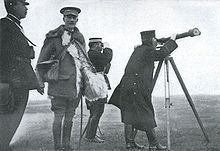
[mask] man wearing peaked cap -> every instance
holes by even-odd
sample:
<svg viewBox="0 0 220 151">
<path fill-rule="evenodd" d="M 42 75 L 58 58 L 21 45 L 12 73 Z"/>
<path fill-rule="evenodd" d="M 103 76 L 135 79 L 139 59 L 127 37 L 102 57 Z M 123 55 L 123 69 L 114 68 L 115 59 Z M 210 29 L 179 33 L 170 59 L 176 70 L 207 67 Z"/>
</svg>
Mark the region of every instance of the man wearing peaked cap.
<svg viewBox="0 0 220 151">
<path fill-rule="evenodd" d="M 4 0 L 5 4 L 8 5 L 13 5 L 17 3 L 15 2 L 20 2 L 24 4 L 25 5 L 29 5 L 28 1 L 27 3 L 26 0 Z"/>
<path fill-rule="evenodd" d="M 140 32 L 141 36 L 141 40 L 143 41 L 147 41 L 153 39 L 151 38 L 155 38 L 155 30 L 150 30 L 148 31 L 144 31 Z"/>
<path fill-rule="evenodd" d="M 28 10 L 26 6 L 27 5 L 29 5 L 29 3 L 24 0 L 4 0 L 5 7 L 8 14 L 13 15 L 19 20 L 25 18 L 27 14 L 27 10 Z"/>
<path fill-rule="evenodd" d="M 110 84 L 107 75 L 109 71 L 110 67 L 113 53 L 112 54 L 112 49 L 105 47 L 107 48 L 103 48 L 102 38 L 90 38 L 89 41 L 89 49 L 88 54 L 89 58 L 91 61 L 97 72 L 102 72 L 104 75 L 105 80 L 107 85 L 108 85 L 108 89 L 110 89 Z M 105 98 L 99 99 L 91 102 L 87 100 L 86 101 L 87 109 L 91 110 L 90 111 L 90 115 L 89 120 L 87 124 L 87 128 L 86 133 L 85 140 L 90 142 L 97 143 L 102 143 L 105 141 L 99 137 L 96 136 L 97 129 L 98 127 L 99 121 L 104 111 L 105 103 L 107 103 L 107 97 Z"/>
<path fill-rule="evenodd" d="M 73 15 L 78 16 L 78 15 L 81 11 L 79 8 L 75 7 L 65 7 L 61 9 L 60 12 L 61 14 L 66 15 Z"/>
<path fill-rule="evenodd" d="M 20 24 L 20 20 L 26 17 L 27 11 L 27 7 L 26 7 L 29 3 L 24 0 L 5 0 L 5 7 L 8 14 L 5 18 L 0 19 L 0 88 L 2 88 L 2 85 L 7 85 L 11 89 L 7 89 L 7 98 L 2 98 L 0 93 L 0 151 L 9 151 L 10 149 L 9 144 L 15 133 L 20 123 L 24 113 L 28 100 L 29 90 L 38 89 L 38 92 L 42 94 L 44 92 L 40 88 L 35 74 L 33 69 L 31 65 L 31 61 L 34 57 L 34 52 L 33 48 L 29 43 L 23 32 L 23 28 Z"/>
<path fill-rule="evenodd" d="M 102 43 L 102 38 L 89 38 L 89 43 L 93 43 L 97 42 L 98 43 Z"/>
<path fill-rule="evenodd" d="M 134 129 L 138 130 L 145 131 L 148 139 L 149 145 L 149 149 L 165 150 L 167 148 L 161 145 L 157 137 L 154 129 L 157 125 L 155 119 L 154 110 L 151 98 L 153 77 L 154 69 L 154 62 L 163 59 L 178 47 L 175 41 L 176 37 L 176 34 L 172 35 L 170 40 L 165 43 L 160 49 L 161 50 L 156 50 L 157 42 L 155 36 L 155 30 L 150 30 L 148 31 L 144 31 L 140 33 L 141 35 L 142 45 L 136 47 L 133 52 L 126 66 L 125 71 L 120 83 L 116 88 L 113 93 L 109 101 L 109 104 L 112 104 L 118 107 L 121 111 L 122 122 L 124 123 L 124 127 L 126 146 L 127 149 L 133 149 L 131 148 L 140 149 L 144 148 L 136 143 L 135 142 L 134 133 Z"/>
<path fill-rule="evenodd" d="M 37 64 L 36 70 L 41 87 L 44 88 L 44 82 L 48 82 L 48 94 L 51 100 L 51 109 L 54 113 L 54 117 L 52 127 L 53 136 L 54 144 L 54 149 L 57 151 L 63 150 L 67 151 L 72 150 L 71 141 L 70 142 L 72 127 L 72 121 L 75 114 L 75 111 L 78 106 L 81 97 L 83 92 L 81 91 L 83 88 L 81 76 L 81 60 L 85 61 L 88 57 L 85 47 L 85 40 L 83 35 L 80 31 L 76 26 L 76 24 L 78 21 L 78 17 L 81 10 L 75 7 L 65 7 L 60 10 L 61 15 L 63 13 L 63 18 L 64 24 L 59 26 L 55 29 L 48 32 L 47 34 L 38 59 Z M 52 60 L 59 59 L 59 70 L 57 78 L 52 79 L 47 76 L 47 72 L 43 71 L 44 66 L 44 62 L 46 62 L 52 58 Z M 45 66 L 49 66 L 46 63 Z"/>
</svg>

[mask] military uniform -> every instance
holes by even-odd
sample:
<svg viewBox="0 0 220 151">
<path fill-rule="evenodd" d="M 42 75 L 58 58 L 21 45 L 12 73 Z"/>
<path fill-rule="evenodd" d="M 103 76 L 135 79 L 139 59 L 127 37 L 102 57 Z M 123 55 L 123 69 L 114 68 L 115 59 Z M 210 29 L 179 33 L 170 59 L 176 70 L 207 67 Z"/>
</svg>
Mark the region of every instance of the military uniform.
<svg viewBox="0 0 220 151">
<path fill-rule="evenodd" d="M 0 114 L 0 149 L 5 151 L 9 150 L 9 144 L 19 125 L 25 110 L 28 100 L 29 90 L 31 90 L 39 88 L 39 85 L 31 64 L 31 59 L 33 59 L 33 48 L 29 44 L 27 39 L 22 32 L 23 32 L 23 28 L 20 24 L 20 20 L 13 15 L 9 14 L 5 18 L 0 19 L 0 80 L 1 83 L 8 83 L 11 89 L 13 97 L 13 106 L 14 110 L 10 112 L 6 113 Z M 1 100 L 0 104 L 6 100 Z M 27 2 L 23 1 L 27 6 Z"/>
<path fill-rule="evenodd" d="M 72 45 L 74 40 L 74 53 L 78 55 L 79 48 L 86 56 L 85 47 L 85 42 L 84 37 L 77 27 L 70 31 L 65 25 L 61 25 L 55 29 L 48 32 L 42 48 L 37 62 L 38 64 L 36 69 L 39 81 L 41 86 L 44 86 L 45 79 L 44 75 L 45 73 L 38 65 L 45 61 L 50 60 L 53 55 L 55 59 L 59 59 L 59 63 L 58 80 L 52 80 L 48 81 L 48 94 L 51 99 L 51 109 L 54 113 L 53 129 L 54 145 L 55 149 L 58 150 L 62 149 L 63 146 L 65 150 L 70 149 L 70 141 L 72 126 L 72 120 L 75 114 L 75 111 L 78 106 L 80 99 L 81 95 L 81 91 L 82 85 L 80 80 L 79 82 L 80 75 L 78 67 L 76 62 L 79 56 L 76 57 L 68 51 L 68 43 Z M 78 12 L 79 14 L 81 9 L 73 7 L 65 7 L 59 11 L 64 15 L 69 15 L 78 16 Z M 66 42 L 65 36 L 70 36 L 71 38 Z M 62 134 L 62 143 L 61 140 L 61 132 Z M 62 125 L 62 120 L 64 121 Z"/>
<path fill-rule="evenodd" d="M 104 107 L 106 102 L 107 104 L 107 98 L 103 98 L 92 102 L 86 101 L 87 107 L 90 111 L 90 115 L 89 120 L 87 125 L 86 138 L 88 140 L 92 142 L 103 142 L 102 140 L 96 137 L 97 128 L 99 123 L 100 118 L 102 115 L 104 111 Z M 108 48 L 104 48 L 103 51 L 94 49 L 94 50 L 90 48 L 88 52 L 88 55 L 95 68 L 97 72 L 101 72 L 106 75 L 106 81 L 109 82 L 107 78 L 108 78 L 106 74 L 108 73 L 110 66 L 111 65 L 109 65 L 112 59 L 112 49 Z M 93 43 L 98 43 L 102 44 L 101 40 L 103 39 L 101 38 L 90 38 L 89 41 L 89 45 Z M 108 68 L 106 71 L 106 67 L 108 66 Z M 110 88 L 110 84 L 108 82 L 108 84 Z"/>
<path fill-rule="evenodd" d="M 148 44 L 143 44 L 135 48 L 129 60 L 125 69 L 125 72 L 122 78 L 120 84 L 116 88 L 113 93 L 110 99 L 109 104 L 113 104 L 120 108 L 121 112 L 122 122 L 129 125 L 136 129 L 148 132 L 152 132 L 152 129 L 157 126 L 155 119 L 154 109 L 151 98 L 151 92 L 153 79 L 154 65 L 154 61 L 162 60 L 174 50 L 176 49 L 177 45 L 175 41 L 169 40 L 160 50 L 156 50 L 152 45 Z M 141 32 L 142 40 L 146 39 L 150 39 L 155 37 L 154 31 Z M 153 139 L 149 140 L 156 143 L 157 139 Z M 131 141 L 134 141 L 134 138 L 131 138 Z M 126 125 L 125 127 L 125 133 L 126 131 Z M 130 142 L 127 139 L 126 142 Z M 127 138 L 129 136 L 124 136 Z"/>
</svg>

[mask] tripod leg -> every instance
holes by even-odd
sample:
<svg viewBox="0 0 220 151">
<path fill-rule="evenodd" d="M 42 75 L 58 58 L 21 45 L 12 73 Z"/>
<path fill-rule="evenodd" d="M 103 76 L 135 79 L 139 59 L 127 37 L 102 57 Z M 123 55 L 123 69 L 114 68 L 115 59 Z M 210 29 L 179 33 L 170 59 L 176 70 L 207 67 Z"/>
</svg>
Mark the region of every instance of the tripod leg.
<svg viewBox="0 0 220 151">
<path fill-rule="evenodd" d="M 158 65 L 153 78 L 152 87 L 151 94 L 153 91 L 154 87 L 156 83 L 156 81 L 159 75 L 163 62 L 163 61 L 164 60 L 160 61 Z"/>
<path fill-rule="evenodd" d="M 191 96 L 190 96 L 188 91 L 179 72 L 175 63 L 172 57 L 170 57 L 169 60 L 171 64 L 178 79 L 184 92 L 187 99 L 194 113 L 194 115 L 195 115 L 201 129 L 205 137 L 207 142 L 209 142 L 209 139 L 207 133 L 206 133 L 200 118 L 197 111 L 196 110 L 193 102 Z"/>
<path fill-rule="evenodd" d="M 164 85 L 165 83 L 165 106 L 167 113 L 167 122 L 166 120 L 167 128 L 167 147 L 168 151 L 172 150 L 171 149 L 171 145 L 170 130 L 170 109 L 171 105 L 170 100 L 170 89 L 169 74 L 169 65 L 167 60 L 165 58 L 165 73 L 164 75 L 165 81 Z"/>
</svg>

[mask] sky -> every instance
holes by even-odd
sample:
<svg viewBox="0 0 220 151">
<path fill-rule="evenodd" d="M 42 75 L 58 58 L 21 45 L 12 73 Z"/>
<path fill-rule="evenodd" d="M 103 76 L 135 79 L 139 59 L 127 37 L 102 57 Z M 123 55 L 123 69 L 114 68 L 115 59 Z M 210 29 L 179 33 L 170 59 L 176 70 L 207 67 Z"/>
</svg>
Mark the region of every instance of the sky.
<svg viewBox="0 0 220 151">
<path fill-rule="evenodd" d="M 38 46 L 35 47 L 36 57 L 32 63 L 34 67 L 47 32 L 63 24 L 62 16 L 59 12 L 62 7 L 69 6 L 79 7 L 81 10 L 77 26 L 83 34 L 88 45 L 88 39 L 92 37 L 102 37 L 104 42 L 108 42 L 113 50 L 113 56 L 112 65 L 110 70 L 109 77 L 112 89 L 109 93 L 110 95 L 121 79 L 123 75 L 125 67 L 129 58 L 133 51 L 135 46 L 141 44 L 140 32 L 148 30 L 156 30 L 156 38 L 168 37 L 173 34 L 186 32 L 190 29 L 197 28 L 201 31 L 201 35 L 196 37 L 189 37 L 177 40 L 178 48 L 170 55 L 173 57 L 179 71 L 188 90 L 191 95 L 203 94 L 216 95 L 220 94 L 220 69 L 220 47 L 219 43 L 220 39 L 220 9 L 219 11 L 220 2 L 216 0 L 183 0 L 120 0 L 45 0 L 41 1 L 31 0 L 27 0 L 30 4 L 28 7 L 28 13 L 26 18 L 22 20 L 22 25 L 28 38 Z M 170 66 L 170 91 L 171 95 L 179 95 L 184 94 L 174 72 Z M 162 68 L 153 92 L 153 96 L 164 96 L 164 68 Z M 3 0 L 0 0 L 0 18 L 6 16 L 6 12 L 4 8 Z M 36 91 L 32 91 L 30 97 L 33 99 L 38 99 L 42 97 Z"/>
</svg>

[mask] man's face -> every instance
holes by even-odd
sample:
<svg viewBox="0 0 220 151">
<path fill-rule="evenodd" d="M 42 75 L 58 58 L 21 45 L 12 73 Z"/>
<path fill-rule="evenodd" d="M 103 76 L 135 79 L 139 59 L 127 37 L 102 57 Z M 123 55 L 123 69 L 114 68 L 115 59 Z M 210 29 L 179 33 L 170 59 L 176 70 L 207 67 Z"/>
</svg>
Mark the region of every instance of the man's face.
<svg viewBox="0 0 220 151">
<path fill-rule="evenodd" d="M 14 15 L 19 19 L 25 18 L 27 14 L 27 10 L 28 10 L 25 4 L 21 2 L 18 1 L 14 7 Z"/>
<path fill-rule="evenodd" d="M 78 20 L 78 17 L 74 15 L 65 15 L 63 19 L 65 24 L 66 29 L 67 28 L 70 28 L 71 29 L 75 27 Z"/>
</svg>

